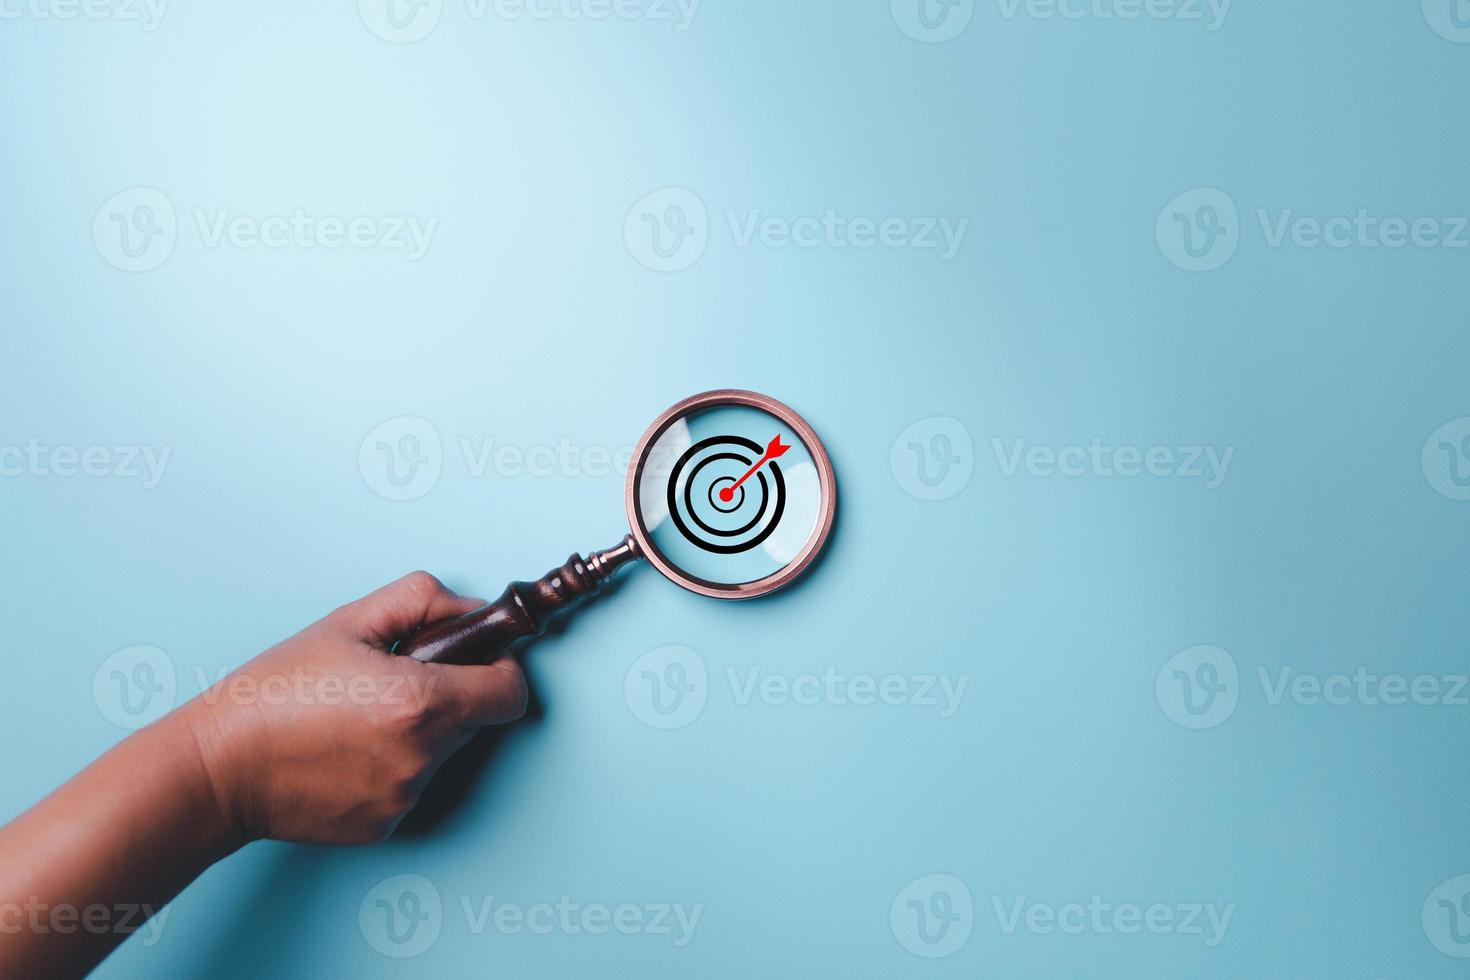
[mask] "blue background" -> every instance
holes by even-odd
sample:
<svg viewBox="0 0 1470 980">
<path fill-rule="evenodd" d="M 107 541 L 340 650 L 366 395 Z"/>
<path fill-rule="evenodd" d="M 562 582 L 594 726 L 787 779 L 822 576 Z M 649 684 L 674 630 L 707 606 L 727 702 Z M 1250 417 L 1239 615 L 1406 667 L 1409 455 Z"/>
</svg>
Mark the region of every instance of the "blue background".
<svg viewBox="0 0 1470 980">
<path fill-rule="evenodd" d="M 728 605 L 683 593 L 645 568 L 528 655 L 538 712 L 449 778 L 437 818 L 380 846 L 345 851 L 258 844 L 211 871 L 177 901 L 157 946 L 129 941 L 101 976 L 1455 976 L 1464 970 L 1425 936 L 1419 909 L 1438 883 L 1468 871 L 1464 707 L 1268 704 L 1255 671 L 1449 673 L 1465 670 L 1467 504 L 1436 493 L 1419 461 L 1430 432 L 1470 410 L 1465 250 L 1267 247 L 1254 213 L 1465 215 L 1470 49 L 1432 32 L 1418 4 L 1236 3 L 1218 32 L 1196 21 L 1037 18 L 981 2 L 961 35 L 934 45 L 906 36 L 885 3 L 704 2 L 687 32 L 648 20 L 472 19 L 452 0 L 435 32 L 413 44 L 385 43 L 350 4 L 172 5 L 156 32 L 125 22 L 1 20 L 0 444 L 172 446 L 166 479 L 0 478 L 7 661 L 0 816 L 15 815 L 124 735 L 93 703 L 92 675 L 116 649 L 150 643 L 178 666 L 180 697 L 352 597 L 418 566 L 482 596 L 622 534 L 622 478 L 472 476 L 457 442 L 628 447 L 657 413 L 690 392 L 730 385 L 766 391 L 800 410 L 828 442 L 843 494 L 830 558 L 798 588 L 757 605 Z M 438 216 L 431 252 L 205 247 L 189 216 L 195 207 L 264 217 L 301 207 L 314 214 Z M 1237 448 L 1219 490 L 1188 479 L 1003 476 L 990 440 Z M 666 936 L 470 934 L 458 900 L 552 901 L 703 904 L 695 940 L 679 949 Z M 1211 949 L 1198 936 L 1005 934 L 991 902 L 1104 901 L 1235 904 L 1226 941 Z M 968 216 L 962 250 L 738 247 L 724 212 L 795 216 Z M 738 704 L 725 675 L 749 670 L 967 676 L 962 707 Z M 93 245 L 92 218 L 112 194 L 138 185 L 163 190 L 178 209 L 178 247 L 152 272 L 118 272 Z M 932 872 L 961 877 L 975 898 L 974 935 L 949 959 L 916 959 L 889 928 L 889 904 L 908 883 Z M 1221 187 L 1241 207 L 1239 252 L 1217 272 L 1181 272 L 1154 240 L 1165 202 L 1195 187 Z M 693 648 L 709 668 L 708 706 L 687 728 L 655 731 L 629 709 L 622 682 L 641 654 L 667 643 Z M 1160 710 L 1154 678 L 1176 651 L 1219 644 L 1240 664 L 1239 706 L 1224 725 L 1188 732 Z M 624 243 L 624 217 L 646 193 L 692 188 L 709 208 L 709 248 L 683 272 L 650 272 Z M 443 438 L 443 477 L 419 500 L 385 501 L 357 466 L 359 443 L 386 418 L 427 418 Z M 889 447 L 908 425 L 934 415 L 960 418 L 974 438 L 973 480 L 948 500 L 917 500 L 889 468 Z M 379 881 L 424 875 L 445 901 L 441 936 L 418 958 L 383 957 L 359 928 L 358 905 Z"/>
</svg>

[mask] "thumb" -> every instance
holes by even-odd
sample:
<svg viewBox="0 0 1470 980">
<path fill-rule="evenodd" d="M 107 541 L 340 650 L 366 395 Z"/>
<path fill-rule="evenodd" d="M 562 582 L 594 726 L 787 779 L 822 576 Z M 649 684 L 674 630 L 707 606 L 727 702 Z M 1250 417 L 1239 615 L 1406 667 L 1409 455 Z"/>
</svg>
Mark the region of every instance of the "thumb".
<svg viewBox="0 0 1470 980">
<path fill-rule="evenodd" d="M 433 670 L 437 691 L 448 700 L 459 725 L 465 728 L 475 728 L 515 721 L 525 714 L 530 697 L 524 671 L 513 657 L 506 656 L 486 665 L 425 664 L 425 668 Z"/>
</svg>

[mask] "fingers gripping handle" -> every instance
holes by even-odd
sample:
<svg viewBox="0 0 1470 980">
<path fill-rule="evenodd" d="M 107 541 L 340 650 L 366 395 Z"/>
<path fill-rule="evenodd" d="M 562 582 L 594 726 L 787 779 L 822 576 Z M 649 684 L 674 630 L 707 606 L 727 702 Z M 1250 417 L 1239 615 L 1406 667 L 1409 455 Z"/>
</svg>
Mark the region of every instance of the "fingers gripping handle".
<svg viewBox="0 0 1470 980">
<path fill-rule="evenodd" d="M 642 556 L 633 538 L 627 535 L 618 546 L 583 557 L 574 554 L 562 565 L 533 582 L 512 582 L 496 601 L 454 618 L 425 625 L 400 641 L 393 649 L 393 654 L 409 656 L 421 662 L 479 664 L 491 662 L 514 640 L 542 634 L 553 616 L 600 592 L 618 569 Z"/>
</svg>

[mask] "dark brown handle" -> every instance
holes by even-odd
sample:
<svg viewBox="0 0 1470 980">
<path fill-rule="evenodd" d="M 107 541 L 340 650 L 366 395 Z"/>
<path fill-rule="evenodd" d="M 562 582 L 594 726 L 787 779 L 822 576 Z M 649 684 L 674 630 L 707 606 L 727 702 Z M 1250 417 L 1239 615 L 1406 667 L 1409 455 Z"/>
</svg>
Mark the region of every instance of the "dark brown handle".
<svg viewBox="0 0 1470 980">
<path fill-rule="evenodd" d="M 423 662 L 468 664 L 492 662 L 514 640 L 542 634 L 553 616 L 600 592 L 617 569 L 642 556 L 630 535 L 616 547 L 591 554 L 586 558 L 573 554 L 566 563 L 533 582 L 512 582 L 496 601 L 455 618 L 426 625 L 404 638 L 392 649 L 395 655 L 406 655 Z"/>
</svg>

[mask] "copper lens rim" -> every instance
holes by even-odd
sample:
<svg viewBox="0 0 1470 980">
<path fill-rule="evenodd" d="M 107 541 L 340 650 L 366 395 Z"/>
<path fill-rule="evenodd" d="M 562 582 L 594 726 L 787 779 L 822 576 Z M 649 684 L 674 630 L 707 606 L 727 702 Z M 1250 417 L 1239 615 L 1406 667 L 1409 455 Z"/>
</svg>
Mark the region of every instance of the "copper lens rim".
<svg viewBox="0 0 1470 980">
<path fill-rule="evenodd" d="M 635 465 L 629 468 L 625 488 L 625 501 L 631 532 L 642 554 L 664 576 L 687 590 L 710 597 L 735 600 L 753 598 L 771 593 L 797 578 L 812 564 L 827 542 L 834 524 L 836 501 L 835 474 L 824 445 L 803 418 L 785 404 L 755 392 L 735 389 L 721 389 L 694 395 L 677 403 L 657 418 L 640 439 L 634 451 Z M 817 525 L 801 551 L 794 560 L 773 574 L 751 582 L 735 584 L 715 583 L 684 572 L 662 554 L 654 544 L 638 508 L 637 491 L 650 449 L 674 422 L 697 412 L 721 406 L 744 406 L 764 411 L 782 421 L 799 436 L 817 465 L 822 502 Z"/>
</svg>

